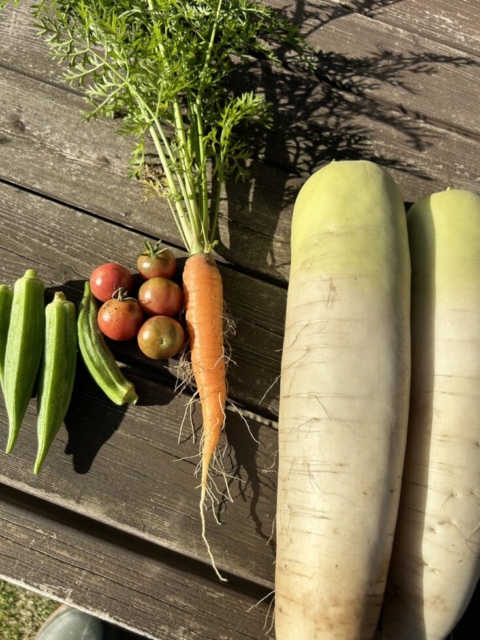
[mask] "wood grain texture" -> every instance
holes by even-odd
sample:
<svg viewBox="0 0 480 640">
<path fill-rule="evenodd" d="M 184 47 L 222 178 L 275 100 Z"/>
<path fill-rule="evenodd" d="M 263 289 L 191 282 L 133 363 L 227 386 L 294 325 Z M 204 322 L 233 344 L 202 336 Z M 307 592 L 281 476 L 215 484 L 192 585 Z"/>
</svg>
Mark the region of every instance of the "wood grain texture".
<svg viewBox="0 0 480 640">
<path fill-rule="evenodd" d="M 209 564 L 200 526 L 198 479 L 194 472 L 199 461 L 200 409 L 194 409 L 193 420 L 197 441 L 193 442 L 190 418 L 183 424 L 188 396 L 177 396 L 156 377 L 128 368 L 124 372 L 134 383 L 140 398 L 137 406 L 119 407 L 112 404 L 95 385 L 81 365 L 77 374 L 72 402 L 62 428 L 53 444 L 40 474 L 34 477 L 32 470 L 37 446 L 35 400 L 31 401 L 13 454 L 4 454 L 8 423 L 3 398 L 0 403 L 0 482 L 59 506 L 73 513 L 81 514 L 192 559 Z M 226 428 L 220 444 L 228 486 L 219 474 L 215 476 L 219 504 L 206 514 L 208 539 L 220 571 L 263 585 L 270 590 L 273 586 L 274 548 L 271 539 L 275 512 L 276 476 L 273 471 L 277 446 L 276 430 L 250 417 L 247 426 L 236 412 L 228 410 Z M 207 567 L 206 572 L 213 577 L 213 571 Z M 215 523 L 215 513 L 221 523 Z"/>
<path fill-rule="evenodd" d="M 83 104 L 79 96 L 20 74 L 0 68 L 0 177 L 81 209 L 178 245 L 181 241 L 166 203 L 156 198 L 145 199 L 143 188 L 127 177 L 125 169 L 131 145 L 130 140 L 116 135 L 116 124 L 110 120 L 84 124 L 78 116 Z M 311 87 L 311 101 L 307 114 L 299 102 L 299 120 L 293 120 L 284 113 L 278 115 L 281 130 L 293 129 L 291 144 L 277 137 L 268 141 L 268 157 L 283 164 L 292 163 L 295 157 L 305 174 L 329 160 L 347 158 L 372 158 L 390 168 L 401 189 L 406 201 L 414 201 L 430 191 L 452 186 L 474 190 L 479 181 L 478 143 L 473 139 L 426 124 L 411 116 L 399 115 L 398 111 L 356 98 L 344 92 Z M 227 193 L 229 204 L 220 221 L 220 242 L 216 252 L 240 268 L 281 281 L 288 280 L 290 253 L 288 235 L 293 202 L 303 180 L 283 170 L 257 163 L 253 166 L 251 184 L 228 185 Z M 290 87 L 293 102 L 305 94 L 304 81 L 292 76 L 282 88 Z"/>
<path fill-rule="evenodd" d="M 318 55 L 318 77 L 321 81 L 379 104 L 387 104 L 424 121 L 479 135 L 479 126 L 471 106 L 477 95 L 476 87 L 480 79 L 480 36 L 476 25 L 480 16 L 480 8 L 474 0 L 457 3 L 393 0 L 356 0 L 341 2 L 334 0 L 315 0 L 311 2 L 297 2 L 287 8 L 281 0 L 271 0 L 270 4 L 285 10 L 299 25 Z M 456 29 L 458 19 L 463 17 L 475 36 L 470 52 L 457 45 L 455 35 L 465 40 L 465 33 Z M 438 23 L 442 24 L 443 40 L 437 37 Z M 405 18 L 399 25 L 392 17 L 400 15 Z M 418 24 L 424 26 L 420 33 L 411 27 Z"/>
<path fill-rule="evenodd" d="M 471 106 L 477 99 L 480 80 L 480 58 L 471 54 L 467 55 L 452 47 L 357 14 L 351 14 L 343 18 L 330 22 L 317 32 L 314 41 L 320 50 L 318 72 L 319 78 L 349 92 L 366 97 L 375 103 L 389 105 L 425 122 L 466 134 L 473 134 L 480 139 L 480 125 Z"/>
<path fill-rule="evenodd" d="M 166 201 L 156 197 L 149 197 L 142 186 L 127 176 L 127 165 L 133 141 L 117 134 L 117 123 L 106 120 L 85 124 L 79 116 L 85 106 L 81 96 L 0 67 L 0 177 L 15 184 L 20 184 L 41 194 L 114 221 L 181 246 L 181 239 Z M 265 273 L 271 278 L 285 280 L 288 273 L 288 232 L 293 196 L 300 181 L 285 172 L 264 168 L 257 164 L 253 167 L 250 185 L 229 185 L 229 211 L 224 206 L 220 222 L 220 245 L 217 252 L 224 259 L 252 272 Z"/>
<path fill-rule="evenodd" d="M 55 442 L 45 464 L 47 469 L 37 478 L 31 473 L 36 447 L 35 424 L 35 404 L 33 400 L 13 455 L 2 455 L 1 474 L 4 482 L 100 520 L 111 523 L 188 555 L 206 559 L 206 550 L 199 534 L 198 481 L 194 474 L 200 444 L 191 442 L 191 431 L 186 394 L 176 397 L 172 390 L 175 383 L 175 362 L 155 362 L 143 357 L 134 344 L 112 345 L 118 360 L 141 368 L 142 374 L 135 378 L 140 401 L 136 407 L 116 407 L 96 387 L 81 366 L 77 376 L 72 404 L 66 421 L 67 433 Z M 0 184 L 0 222 L 3 230 L 0 250 L 0 282 L 11 284 L 29 267 L 34 266 L 47 286 L 47 299 L 52 298 L 54 290 L 62 289 L 69 300 L 79 301 L 85 280 L 97 263 L 110 260 L 123 262 L 132 268 L 141 238 L 137 233 L 78 212 L 5 184 Z M 215 525 L 212 515 L 208 534 L 213 548 L 219 550 L 219 565 L 233 574 L 241 564 L 243 574 L 271 586 L 273 566 L 272 546 L 265 543 L 271 535 L 275 506 L 275 474 L 262 472 L 275 463 L 276 431 L 252 415 L 248 421 L 252 435 L 233 405 L 227 413 L 226 470 L 233 475 L 231 490 L 238 498 L 221 518 L 235 524 L 234 531 Z M 278 388 L 277 381 L 283 326 L 284 290 L 223 268 L 226 294 L 231 312 L 237 320 L 237 333 L 231 340 L 233 362 L 229 370 L 229 397 L 270 418 L 278 408 Z M 254 323 L 251 319 L 251 296 L 258 285 L 256 299 L 263 302 Z M 7 436 L 7 420 L 2 399 L 1 410 L 2 440 Z M 182 439 L 186 445 L 178 445 L 179 431 L 186 417 Z M 192 417 L 199 430 L 200 410 L 195 410 Z M 244 560 L 245 544 L 252 547 L 249 560 Z M 232 551 L 239 556 L 234 560 L 226 560 Z M 67 446 L 74 461 L 62 453 Z M 190 458 L 174 465 L 173 459 Z M 220 493 L 225 490 L 219 479 Z"/>
<path fill-rule="evenodd" d="M 404 31 L 427 38 L 432 41 L 445 44 L 462 52 L 471 53 L 478 56 L 480 49 L 480 33 L 478 29 L 479 8 L 477 0 L 303 0 L 299 0 L 287 5 L 281 0 L 268 0 L 269 4 L 290 12 L 298 23 L 304 25 L 307 30 L 318 30 L 323 26 L 349 16 L 363 16 L 377 23 L 375 27 L 379 33 L 385 25 L 390 25 Z"/>
<path fill-rule="evenodd" d="M 451 46 L 455 46 L 458 50 L 478 55 L 480 51 L 480 32 L 478 25 L 480 14 L 480 10 L 477 0 L 392 0 L 388 2 L 377 2 L 378 6 L 374 16 L 378 20 Z"/>
<path fill-rule="evenodd" d="M 108 620 L 155 640 L 255 640 L 272 638 L 273 634 L 265 633 L 264 625 L 268 615 L 267 603 L 257 604 L 263 593 L 253 587 L 250 595 L 245 594 L 246 584 L 223 586 L 205 577 L 200 568 L 193 565 L 187 571 L 181 560 L 148 543 L 139 546 L 130 536 L 118 535 L 112 542 L 110 529 L 90 523 L 87 519 L 43 506 L 41 501 L 25 501 L 19 492 L 2 487 L 0 502 L 0 576 L 63 602 L 88 611 L 102 619 Z"/>
<path fill-rule="evenodd" d="M 284 72 L 275 74 L 264 66 L 261 75 L 247 73 L 241 79 L 255 88 L 263 87 L 273 104 L 278 134 L 268 134 L 258 151 L 268 164 L 255 164 L 250 183 L 228 186 L 222 210 L 218 254 L 241 268 L 285 282 L 288 278 L 289 262 L 288 236 L 292 205 L 304 177 L 331 159 L 368 158 L 390 168 L 408 203 L 430 191 L 452 186 L 476 190 L 478 183 L 478 142 L 470 136 L 451 132 L 435 124 L 446 117 L 445 113 L 455 101 L 451 91 L 446 95 L 445 86 L 466 87 L 468 97 L 476 88 L 468 83 L 477 66 L 454 65 L 447 62 L 434 64 L 435 75 L 430 76 L 421 64 L 423 45 L 434 55 L 435 42 L 414 43 L 406 31 L 387 28 L 386 36 L 370 17 L 343 12 L 340 18 L 325 22 L 317 38 L 327 63 L 322 81 Z M 80 123 L 79 113 L 84 106 L 80 94 L 44 83 L 44 79 L 62 85 L 60 68 L 49 58 L 44 43 L 35 35 L 28 12 L 22 7 L 0 16 L 1 60 L 21 73 L 1 70 L 0 93 L 3 98 L 0 133 L 3 144 L 0 172 L 4 179 L 19 182 L 48 195 L 155 236 L 161 235 L 172 243 L 181 244 L 166 204 L 156 199 L 145 200 L 140 186 L 128 180 L 125 169 L 132 142 L 117 136 L 115 122 Z M 397 60 L 384 54 L 367 55 L 372 39 L 362 37 L 365 24 L 384 47 L 388 44 Z M 462 128 L 475 121 L 467 99 L 451 113 L 459 110 Z M 322 40 L 321 31 L 332 39 L 330 52 Z M 17 32 L 24 39 L 23 48 L 12 40 Z M 343 45 L 344 27 L 336 31 L 335 25 L 344 23 L 348 37 Z M 450 49 L 451 59 L 463 58 Z M 432 81 L 429 87 L 420 86 L 425 79 Z M 398 47 L 392 45 L 394 32 Z"/>
</svg>

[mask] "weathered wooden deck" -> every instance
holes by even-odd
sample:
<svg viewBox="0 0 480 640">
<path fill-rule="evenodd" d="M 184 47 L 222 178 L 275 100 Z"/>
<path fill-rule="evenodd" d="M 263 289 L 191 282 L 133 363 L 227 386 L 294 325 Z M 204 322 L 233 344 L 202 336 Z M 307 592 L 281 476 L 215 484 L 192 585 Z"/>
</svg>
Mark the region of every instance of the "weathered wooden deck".
<svg viewBox="0 0 480 640">
<path fill-rule="evenodd" d="M 289 227 L 295 194 L 307 175 L 332 159 L 367 158 L 390 168 L 408 204 L 433 191 L 453 186 L 480 192 L 480 122 L 478 115 L 480 76 L 479 0 L 300 0 L 287 4 L 319 52 L 318 76 L 314 79 L 264 69 L 267 95 L 275 105 L 276 129 L 267 136 L 260 160 L 253 165 L 250 183 L 229 186 L 222 217 L 217 256 L 222 264 L 226 301 L 238 328 L 231 340 L 233 363 L 229 372 L 230 398 L 247 411 L 252 438 L 237 412 L 229 410 L 225 438 L 233 499 L 220 511 L 221 527 L 208 512 L 207 535 L 219 566 L 230 582 L 220 585 L 211 569 L 200 533 L 194 455 L 199 450 L 187 430 L 177 442 L 187 396 L 174 394 L 174 368 L 142 359 L 133 347 L 119 345 L 114 351 L 135 383 L 141 399 L 137 407 L 117 408 L 104 397 L 80 366 L 72 406 L 39 477 L 32 474 L 36 446 L 35 407 L 32 402 L 13 455 L 0 454 L 0 576 L 159 640 L 242 640 L 269 637 L 268 601 L 251 608 L 273 589 L 274 549 L 276 423 L 279 374 L 289 262 Z M 37 268 L 50 293 L 61 288 L 74 302 L 80 299 L 84 281 L 98 263 L 114 260 L 132 267 L 145 239 L 162 237 L 183 257 L 179 235 L 165 203 L 145 198 L 141 187 L 125 176 L 131 141 L 116 135 L 116 122 L 81 123 L 82 95 L 63 84 L 60 68 L 50 58 L 24 3 L 0 12 L 0 281 L 11 284 L 29 267 Z M 452 639 L 479 637 L 479 592 Z M 0 402 L 0 452 L 6 447 L 7 422 L 2 398 Z M 281 0 L 270 0 L 273 5 L 286 6 Z"/>
</svg>

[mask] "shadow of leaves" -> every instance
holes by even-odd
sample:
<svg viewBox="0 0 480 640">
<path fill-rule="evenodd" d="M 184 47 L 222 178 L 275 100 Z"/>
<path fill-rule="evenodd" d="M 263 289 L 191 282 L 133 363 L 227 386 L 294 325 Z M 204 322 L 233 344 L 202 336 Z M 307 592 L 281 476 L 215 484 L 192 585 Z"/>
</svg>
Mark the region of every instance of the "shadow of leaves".
<svg viewBox="0 0 480 640">
<path fill-rule="evenodd" d="M 274 248 L 273 244 L 279 235 L 280 214 L 292 208 L 301 183 L 323 165 L 333 160 L 371 160 L 383 166 L 425 181 L 431 180 L 422 167 L 416 164 L 415 156 L 434 147 L 440 134 L 434 127 L 425 127 L 425 116 L 397 103 L 372 95 L 381 87 L 400 88 L 413 94 L 419 91 L 412 81 L 412 76 L 435 75 L 443 64 L 458 68 L 479 64 L 473 58 L 422 51 L 396 51 L 378 48 L 367 55 L 355 56 L 333 51 L 316 51 L 315 72 L 309 74 L 300 60 L 286 50 L 277 52 L 282 60 L 281 68 L 273 67 L 267 60 L 249 59 L 238 66 L 232 80 L 232 90 L 252 91 L 263 94 L 271 106 L 272 126 L 267 130 L 251 127 L 241 133 L 252 141 L 254 162 L 247 185 L 230 182 L 226 188 L 228 204 L 228 240 L 219 242 L 218 253 L 228 259 L 229 246 L 245 246 L 245 252 L 255 258 L 255 265 L 265 265 L 265 271 L 284 281 L 289 247 Z M 315 41 L 321 43 L 321 29 L 329 23 L 353 13 L 373 18 L 380 10 L 403 0 L 355 0 L 343 3 L 325 2 L 309 5 L 302 0 L 297 0 L 294 10 L 287 12 L 308 36 L 316 32 Z M 255 247 L 246 246 L 246 237 L 251 229 L 262 236 Z M 395 140 L 402 140 L 402 147 L 411 147 L 412 153 L 395 154 Z M 265 185 L 271 202 L 265 203 Z M 387 141 L 383 144 L 376 144 L 379 136 Z M 271 177 L 273 167 L 276 171 L 275 179 Z"/>
</svg>

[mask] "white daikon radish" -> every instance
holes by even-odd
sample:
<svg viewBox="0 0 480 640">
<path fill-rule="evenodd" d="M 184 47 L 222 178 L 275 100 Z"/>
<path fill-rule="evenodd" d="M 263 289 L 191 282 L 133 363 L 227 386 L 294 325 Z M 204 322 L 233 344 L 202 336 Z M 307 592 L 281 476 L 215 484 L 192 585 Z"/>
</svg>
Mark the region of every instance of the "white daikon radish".
<svg viewBox="0 0 480 640">
<path fill-rule="evenodd" d="M 294 208 L 291 245 L 292 253 L 282 368 L 279 426 L 279 461 L 275 603 L 276 640 L 370 640 L 374 635 L 383 598 L 397 514 L 407 429 L 410 375 L 410 267 L 405 210 L 400 193 L 391 175 L 374 163 L 363 161 L 333 162 L 310 177 L 301 190 Z"/>
<path fill-rule="evenodd" d="M 467 606 L 480 575 L 480 196 L 461 190 L 448 190 L 424 198 L 409 210 L 407 219 L 412 261 L 412 388 L 407 450 L 400 507 L 382 625 L 382 640 L 443 640 L 447 638 Z"/>
</svg>

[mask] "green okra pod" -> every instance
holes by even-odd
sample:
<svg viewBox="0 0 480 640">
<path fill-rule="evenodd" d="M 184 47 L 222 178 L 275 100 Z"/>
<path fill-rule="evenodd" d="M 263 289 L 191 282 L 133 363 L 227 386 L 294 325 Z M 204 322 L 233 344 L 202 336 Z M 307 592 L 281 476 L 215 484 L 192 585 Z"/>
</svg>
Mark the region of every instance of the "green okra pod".
<svg viewBox="0 0 480 640">
<path fill-rule="evenodd" d="M 34 474 L 39 473 L 50 447 L 62 424 L 69 406 L 73 390 L 76 367 L 77 341 L 76 311 L 73 303 L 68 301 L 62 292 L 56 292 L 53 301 L 45 308 L 45 338 L 43 354 L 40 371 L 37 399 L 37 426 L 38 444 L 37 455 L 34 467 Z"/>
<path fill-rule="evenodd" d="M 97 319 L 98 309 L 96 301 L 90 289 L 88 280 L 85 284 L 84 293 L 80 306 L 77 325 L 78 329 L 78 341 L 80 352 L 87 368 L 94 379 L 107 396 L 115 403 L 119 405 L 132 402 L 136 403 L 138 398 L 133 384 L 124 377 L 104 337 L 99 328 Z"/>
<path fill-rule="evenodd" d="M 5 356 L 4 381 L 4 393 L 9 422 L 9 433 L 6 452 L 10 453 L 14 446 L 33 391 L 39 368 L 43 349 L 45 317 L 44 296 L 44 283 L 38 278 L 36 270 L 30 268 L 14 285 L 10 324 L 8 332 Z"/>
<path fill-rule="evenodd" d="M 3 284 L 0 287 L 0 383 L 3 389 L 4 379 L 4 374 L 5 356 L 8 332 L 10 322 L 13 294 L 12 290 L 7 285 Z"/>
</svg>

